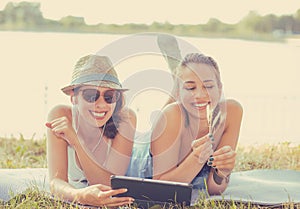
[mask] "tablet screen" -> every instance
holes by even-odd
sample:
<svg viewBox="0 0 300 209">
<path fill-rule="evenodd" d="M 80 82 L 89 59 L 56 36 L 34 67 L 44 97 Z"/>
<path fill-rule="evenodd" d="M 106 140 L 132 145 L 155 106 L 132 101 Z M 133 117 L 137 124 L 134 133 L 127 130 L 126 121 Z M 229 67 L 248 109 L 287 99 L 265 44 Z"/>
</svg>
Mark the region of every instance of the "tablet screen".
<svg viewBox="0 0 300 209">
<path fill-rule="evenodd" d="M 140 178 L 134 177 L 120 176 L 113 175 L 111 178 L 111 187 L 114 189 L 122 188 L 126 188 L 129 190 L 125 193 L 116 196 L 128 196 L 134 198 L 139 207 L 150 207 L 157 204 L 162 205 L 173 204 L 179 204 L 184 206 L 188 206 L 190 205 L 192 190 L 192 185 L 190 184 L 177 182 L 157 180 Z"/>
</svg>

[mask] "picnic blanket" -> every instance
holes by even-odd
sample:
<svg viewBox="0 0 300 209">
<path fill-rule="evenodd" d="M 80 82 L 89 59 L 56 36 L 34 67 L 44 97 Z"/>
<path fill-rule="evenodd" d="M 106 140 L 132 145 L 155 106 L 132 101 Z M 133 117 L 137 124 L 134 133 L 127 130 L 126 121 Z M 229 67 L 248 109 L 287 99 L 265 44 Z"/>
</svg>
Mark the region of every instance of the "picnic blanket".
<svg viewBox="0 0 300 209">
<path fill-rule="evenodd" d="M 254 204 L 270 206 L 280 205 L 283 203 L 287 203 L 291 202 L 296 203 L 300 203 L 300 171 L 288 170 L 272 170 L 266 169 L 264 170 L 256 170 L 237 172 L 232 173 L 229 185 L 225 191 L 222 195 L 215 196 L 211 196 L 207 199 L 224 200 L 242 202 L 246 203 L 250 202 Z M 199 191 L 193 191 L 192 198 L 192 202 L 196 201 L 199 195 Z"/>
<path fill-rule="evenodd" d="M 252 170 L 250 171 L 232 172 L 229 185 L 222 195 L 215 196 L 211 196 L 207 199 L 224 200 L 242 202 L 250 202 L 254 204 L 265 205 L 277 205 L 288 202 L 300 203 L 300 171 L 288 170 Z M 7 201 L 14 196 L 23 192 L 30 187 L 34 186 L 43 191 L 49 191 L 48 176 L 47 168 L 27 168 L 25 169 L 0 169 L 0 199 Z M 199 196 L 199 192 L 194 189 L 192 196 L 192 204 L 196 201 Z"/>
<path fill-rule="evenodd" d="M 6 202 L 7 201 L 15 196 L 15 195 L 23 193 L 25 190 L 31 187 L 36 187 L 41 191 L 49 191 L 48 169 L 46 168 L 22 168 L 20 169 L 0 169 L 0 199 Z"/>
</svg>

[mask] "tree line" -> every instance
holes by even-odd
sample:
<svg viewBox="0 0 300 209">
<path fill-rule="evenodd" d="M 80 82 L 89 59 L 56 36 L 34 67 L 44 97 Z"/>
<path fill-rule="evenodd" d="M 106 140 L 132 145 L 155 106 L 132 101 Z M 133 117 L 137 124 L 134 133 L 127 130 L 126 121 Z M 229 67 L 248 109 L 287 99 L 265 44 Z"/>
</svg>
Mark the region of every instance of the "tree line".
<svg viewBox="0 0 300 209">
<path fill-rule="evenodd" d="M 288 36 L 300 34 L 300 8 L 294 13 L 296 14 L 278 16 L 271 14 L 262 16 L 257 13 L 252 11 L 237 23 L 235 24 L 226 24 L 215 18 L 211 18 L 206 24 L 197 24 L 193 25 L 189 24 L 184 24 L 174 25 L 167 22 L 162 23 L 158 22 L 153 22 L 151 25 L 130 23 L 121 25 L 115 24 L 104 24 L 100 23 L 93 25 L 87 25 L 83 17 L 67 16 L 62 18 L 58 21 L 44 18 L 40 8 L 40 3 L 30 2 L 25 2 L 15 3 L 10 2 L 5 6 L 4 10 L 0 11 L 0 30 L 9 30 L 13 31 L 17 30 L 28 31 L 72 32 L 83 33 L 112 33 L 123 34 L 145 32 L 160 32 L 183 36 L 215 37 L 219 37 L 268 40 L 281 40 Z"/>
</svg>

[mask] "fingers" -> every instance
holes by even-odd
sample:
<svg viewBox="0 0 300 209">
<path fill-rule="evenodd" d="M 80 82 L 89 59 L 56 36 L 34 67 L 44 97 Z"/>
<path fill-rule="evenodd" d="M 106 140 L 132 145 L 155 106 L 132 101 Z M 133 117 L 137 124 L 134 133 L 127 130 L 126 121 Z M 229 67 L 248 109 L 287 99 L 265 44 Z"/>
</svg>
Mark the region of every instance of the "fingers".
<svg viewBox="0 0 300 209">
<path fill-rule="evenodd" d="M 213 155 L 211 159 L 210 157 L 209 165 L 217 168 L 221 170 L 228 171 L 230 172 L 234 167 L 235 163 L 236 156 L 236 152 L 229 146 L 225 146 L 217 150 Z"/>
<path fill-rule="evenodd" d="M 48 128 L 52 128 L 61 124 L 69 124 L 69 121 L 67 117 L 63 116 L 64 117 L 60 117 L 53 120 L 49 122 L 45 122 L 47 123 L 45 124 Z"/>
<path fill-rule="evenodd" d="M 129 205 L 133 203 L 134 201 L 133 199 L 129 198 L 112 198 L 108 201 L 110 202 L 102 206 L 112 207 L 125 205 Z"/>
<path fill-rule="evenodd" d="M 51 129 L 56 136 L 59 137 L 65 138 L 65 129 L 63 125 L 58 125 L 60 126 L 56 126 Z"/>
<path fill-rule="evenodd" d="M 113 196 L 127 192 L 127 189 L 125 188 L 121 188 L 123 189 L 119 189 L 104 191 L 100 192 L 98 196 L 100 197 L 101 196 L 105 198 L 109 198 Z"/>
<path fill-rule="evenodd" d="M 194 148 L 193 151 L 194 156 L 198 158 L 198 162 L 201 163 L 201 164 L 206 162 L 210 155 L 214 154 L 213 153 L 212 145 L 210 141 L 206 141 L 205 143 L 201 145 Z"/>
<path fill-rule="evenodd" d="M 52 124 L 49 122 L 47 122 L 45 123 L 46 127 L 47 127 L 51 129 L 52 128 Z"/>
<path fill-rule="evenodd" d="M 109 186 L 101 185 L 102 184 L 98 184 L 90 186 L 80 189 L 81 192 L 79 196 L 78 202 L 82 204 L 85 204 L 99 206 L 115 206 L 128 205 L 133 203 L 134 199 L 131 197 L 116 197 L 116 195 L 123 193 L 124 193 L 128 190 L 123 188 L 121 189 L 112 190 Z"/>
<path fill-rule="evenodd" d="M 68 130 L 70 125 L 69 121 L 67 117 L 59 117 L 61 118 L 57 118 L 51 121 L 46 123 L 45 125 L 53 131 L 53 132 L 56 136 L 64 138 L 66 130 Z"/>
<path fill-rule="evenodd" d="M 134 199 L 130 197 L 114 197 L 115 195 L 127 192 L 127 190 L 126 188 L 122 188 L 122 189 L 111 190 L 105 191 L 100 191 L 98 195 L 98 199 L 99 197 L 103 205 L 108 206 L 117 206 L 121 205 L 132 204 L 134 201 Z"/>
<path fill-rule="evenodd" d="M 231 147 L 232 146 L 225 145 L 227 146 L 224 146 L 214 152 L 214 156 L 223 155 L 221 154 L 228 153 L 234 151 Z"/>
<path fill-rule="evenodd" d="M 199 164 L 200 162 L 201 164 L 206 162 L 209 157 L 213 154 L 213 150 L 212 150 L 211 146 L 207 146 L 199 155 L 198 160 Z"/>
<path fill-rule="evenodd" d="M 212 151 L 212 142 L 208 140 L 203 141 L 205 140 L 202 141 L 205 142 L 200 145 L 198 143 L 198 146 L 194 145 L 193 150 L 194 151 L 199 153 L 207 151 Z M 195 144 L 197 143 L 196 141 Z"/>
<path fill-rule="evenodd" d="M 210 142 L 210 138 L 207 136 L 209 135 L 205 136 L 201 138 L 194 140 L 193 140 L 191 145 L 192 147 L 192 149 L 194 149 L 208 142 L 212 143 Z"/>
<path fill-rule="evenodd" d="M 236 155 L 236 152 L 233 150 L 230 151 L 226 153 L 224 153 L 217 155 L 216 156 L 214 152 L 214 155 L 213 153 L 214 161 L 225 161 L 229 159 L 235 159 Z"/>
<path fill-rule="evenodd" d="M 109 186 L 101 184 L 98 184 L 94 186 L 97 186 L 99 190 L 104 191 L 112 190 L 113 189 Z"/>
<path fill-rule="evenodd" d="M 215 157 L 212 163 L 212 166 L 219 167 L 217 168 L 223 167 L 223 168 L 227 166 L 225 165 L 230 165 L 235 163 L 235 157 L 230 157 L 232 158 L 222 159 L 216 159 Z"/>
<path fill-rule="evenodd" d="M 47 127 L 52 129 L 58 126 L 65 125 L 69 123 L 69 119 L 68 121 L 67 117 L 59 117 L 61 118 L 57 118 L 51 121 L 46 123 L 46 125 Z"/>
<path fill-rule="evenodd" d="M 134 201 L 134 199 L 129 197 L 109 197 L 105 199 L 102 199 L 100 204 L 97 205 L 101 206 L 114 206 L 129 205 L 133 203 Z"/>
</svg>

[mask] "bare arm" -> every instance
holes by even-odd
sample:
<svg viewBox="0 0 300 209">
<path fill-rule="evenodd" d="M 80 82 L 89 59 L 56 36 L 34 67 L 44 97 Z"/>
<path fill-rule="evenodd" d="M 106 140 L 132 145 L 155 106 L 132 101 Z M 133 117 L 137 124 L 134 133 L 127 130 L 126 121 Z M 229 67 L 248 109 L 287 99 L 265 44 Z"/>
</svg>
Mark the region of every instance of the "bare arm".
<svg viewBox="0 0 300 209">
<path fill-rule="evenodd" d="M 71 112 L 69 107 L 65 106 L 57 106 L 49 113 L 48 120 L 52 122 L 47 124 L 48 128 L 47 133 L 47 147 L 48 163 L 50 186 L 51 191 L 53 194 L 70 201 L 78 201 L 84 204 L 99 205 L 107 204 L 110 205 L 123 205 L 125 200 L 126 204 L 132 200 L 131 198 L 115 199 L 108 201 L 110 193 L 122 193 L 126 190 L 113 190 L 109 187 L 99 184 L 81 189 L 76 189 L 68 183 L 68 161 L 67 152 L 68 142 L 64 139 L 72 139 L 73 145 L 81 155 L 81 162 L 85 160 L 85 165 L 90 166 L 87 173 L 91 173 L 95 171 L 100 173 L 102 169 L 92 160 L 88 156 L 84 151 L 78 142 L 78 140 L 74 130 L 70 125 Z M 97 177 L 98 182 L 103 178 Z"/>
<path fill-rule="evenodd" d="M 67 149 L 68 145 L 72 146 L 76 152 L 81 166 L 90 184 L 102 183 L 103 184 L 108 184 L 108 182 L 103 181 L 106 176 L 110 176 L 110 174 L 99 166 L 88 155 L 85 150 L 81 145 L 79 141 L 78 137 L 74 130 L 72 126 L 71 117 L 71 111 L 69 107 L 64 106 L 55 108 L 50 112 L 48 120 L 50 122 L 46 125 L 49 127 L 48 132 L 48 143 L 49 147 L 48 149 L 50 178 L 58 178 L 67 182 L 68 180 L 68 169 L 68 162 Z M 92 172 L 98 177 L 96 183 L 95 177 L 89 178 Z"/>
<path fill-rule="evenodd" d="M 155 139 L 154 141 L 152 136 L 151 151 L 153 155 L 154 173 L 153 179 L 157 179 L 190 183 L 202 168 L 206 160 L 209 156 L 211 152 L 211 143 L 206 136 L 202 138 L 197 140 L 195 144 L 193 145 L 193 149 L 183 161 L 178 165 L 179 155 L 181 144 L 183 139 L 180 139 L 180 135 L 183 127 L 185 126 L 180 123 L 184 123 L 183 117 L 182 117 L 180 109 L 177 105 L 173 104 L 168 106 L 164 111 L 165 117 L 164 119 L 160 119 L 155 128 L 153 134 Z M 158 131 L 161 135 L 155 137 L 155 135 Z M 205 161 L 198 160 L 205 157 Z M 162 128 L 161 127 L 165 128 L 162 130 L 158 130 Z M 162 124 L 164 120 L 166 124 Z"/>
<path fill-rule="evenodd" d="M 56 189 L 52 191 L 55 196 L 56 197 L 73 202 L 74 201 L 84 205 L 101 206 L 118 206 L 131 204 L 134 200 L 129 197 L 112 197 L 116 195 L 123 193 L 127 191 L 127 189 L 120 189 L 112 190 L 109 186 L 101 185 L 103 184 L 98 184 L 90 186 L 84 188 L 76 189 L 71 186 L 66 182 L 60 179 L 56 178 L 51 181 L 51 187 Z"/>
<path fill-rule="evenodd" d="M 227 100 L 227 116 L 225 124 L 225 130 L 223 134 L 220 142 L 216 150 L 213 155 L 214 159 L 213 164 L 217 169 L 217 174 L 215 169 L 211 169 L 208 179 L 208 190 L 210 194 L 219 194 L 223 192 L 226 188 L 228 184 L 229 179 L 227 179 L 234 167 L 236 155 L 235 151 L 237 146 L 240 129 L 243 111 L 242 106 L 237 102 L 233 100 Z M 220 183 L 216 183 L 215 179 L 219 179 Z"/>
<path fill-rule="evenodd" d="M 52 134 L 53 137 L 61 138 L 68 142 L 73 148 L 76 152 L 80 165 L 90 185 L 101 183 L 101 184 L 110 185 L 110 176 L 115 173 L 112 171 L 121 169 L 114 169 L 110 164 L 115 164 L 116 157 L 123 167 L 124 167 L 122 171 L 118 173 L 120 175 L 125 174 L 129 162 L 129 158 L 131 154 L 132 146 L 132 140 L 134 135 L 134 131 L 136 122 L 136 118 L 133 112 L 131 110 L 130 113 L 129 120 L 125 122 L 132 124 L 129 129 L 133 131 L 127 131 L 126 137 L 121 135 L 123 133 L 118 133 L 115 139 L 111 140 L 112 142 L 111 148 L 109 147 L 105 148 L 109 151 L 108 156 L 104 155 L 105 158 L 108 158 L 108 168 L 98 164 L 82 145 L 79 140 L 77 135 L 74 130 L 71 123 L 70 116 L 71 113 L 68 113 L 68 117 L 62 116 L 60 115 L 56 118 L 49 118 L 51 124 L 50 127 L 53 133 Z"/>
<path fill-rule="evenodd" d="M 47 155 L 50 186 L 51 191 L 53 194 L 57 194 L 64 197 L 64 199 L 71 200 L 75 198 L 76 194 L 76 190 L 72 186 L 68 184 L 68 164 L 67 149 L 68 143 L 64 140 L 61 139 L 55 135 L 51 129 L 47 129 Z M 49 113 L 48 120 L 49 121 L 62 116 L 68 107 L 65 106 L 58 106 Z"/>
</svg>

